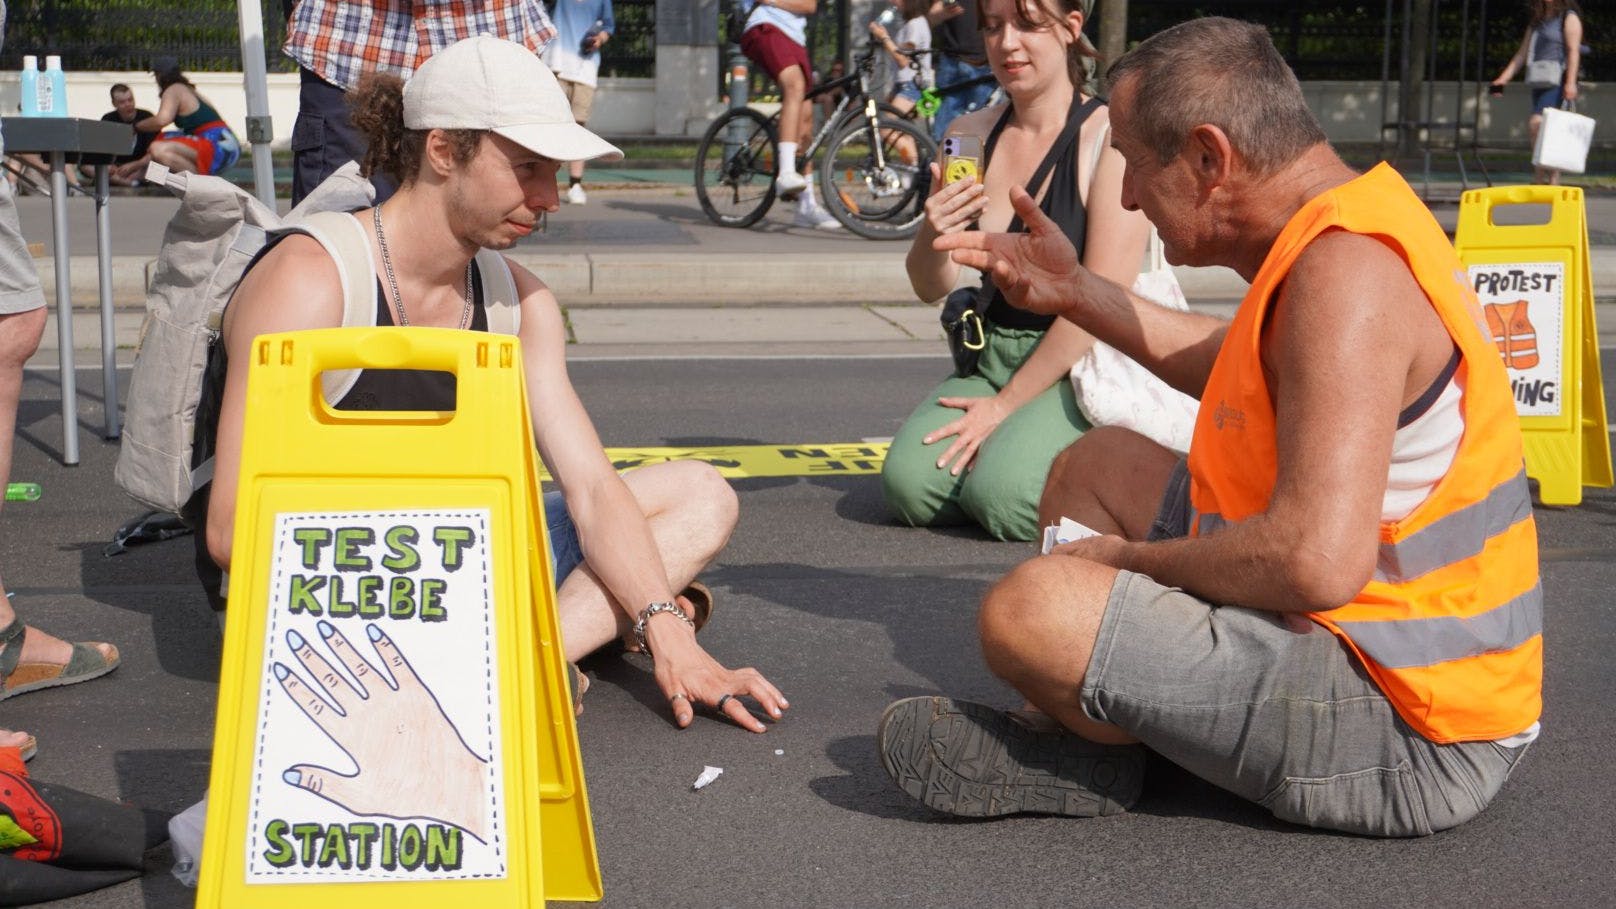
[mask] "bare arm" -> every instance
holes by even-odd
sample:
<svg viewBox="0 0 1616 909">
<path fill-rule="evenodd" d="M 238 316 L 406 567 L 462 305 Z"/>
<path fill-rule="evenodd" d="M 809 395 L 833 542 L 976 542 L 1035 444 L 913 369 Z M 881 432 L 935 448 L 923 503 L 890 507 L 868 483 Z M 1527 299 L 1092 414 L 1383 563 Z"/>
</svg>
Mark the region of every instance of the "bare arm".
<svg viewBox="0 0 1616 909">
<path fill-rule="evenodd" d="M 963 14 L 964 10 L 962 2 L 944 2 L 944 0 L 937 0 L 929 6 L 926 15 L 928 21 L 933 27 Z"/>
<path fill-rule="evenodd" d="M 959 280 L 960 267 L 947 254 L 934 248 L 933 243 L 939 236 L 964 230 L 980 216 L 988 201 L 980 178 L 944 185 L 941 165 L 934 162 L 931 166 L 932 192 L 925 205 L 926 214 L 906 256 L 906 269 L 917 297 L 926 302 L 938 301 L 947 295 Z M 1003 108 L 996 106 L 957 117 L 949 126 L 945 137 L 984 135 Z"/>
<path fill-rule="evenodd" d="M 1084 268 L 1072 246 L 1056 224 L 1041 212 L 1027 193 L 1018 186 L 1011 191 L 1012 204 L 1030 229 L 1023 234 L 954 233 L 939 237 L 933 245 L 936 250 L 949 252 L 956 263 L 992 272 L 997 286 L 1020 308 L 1064 317 L 1141 363 L 1172 386 L 1198 399 L 1228 326 L 1223 321 L 1203 314 L 1172 310 L 1136 297 L 1119 285 Z"/>
<path fill-rule="evenodd" d="M 1492 81 L 1492 85 L 1502 85 L 1510 81 L 1513 77 L 1525 64 L 1530 43 L 1532 39 L 1532 28 L 1528 26 L 1525 37 L 1498 76 Z"/>
<path fill-rule="evenodd" d="M 911 66 L 911 57 L 904 51 L 913 51 L 913 46 L 907 43 L 901 48 L 894 42 L 885 28 L 878 22 L 872 22 L 867 26 L 870 33 L 882 46 L 898 67 L 905 68 Z"/>
<path fill-rule="evenodd" d="M 1264 343 L 1264 365 L 1276 408 L 1278 473 L 1269 509 L 1207 536 L 1159 543 L 1122 543 L 1109 563 L 1147 574 L 1164 584 L 1178 586 L 1206 600 L 1282 612 L 1331 610 L 1351 600 L 1370 579 L 1377 559 L 1379 518 L 1400 408 L 1431 384 L 1451 354 L 1452 343 L 1425 297 L 1397 256 L 1372 238 L 1332 231 L 1316 240 L 1302 256 L 1279 294 Z M 1365 364 L 1365 351 L 1374 351 L 1374 364 Z"/>
<path fill-rule="evenodd" d="M 1576 100 L 1580 93 L 1579 82 L 1581 47 L 1583 36 L 1583 25 L 1579 16 L 1572 11 L 1564 17 L 1563 33 L 1566 49 L 1566 65 L 1563 83 L 1563 96 L 1566 101 Z"/>
<path fill-rule="evenodd" d="M 565 332 L 559 308 L 552 293 L 526 269 L 512 265 L 522 306 L 520 335 L 535 439 L 541 454 L 560 487 L 577 528 L 584 557 L 632 622 L 647 604 L 674 600 L 662 559 L 636 500 L 606 457 L 598 435 L 571 384 L 565 366 Z M 682 624 L 660 620 L 648 623 L 648 631 Z"/>
<path fill-rule="evenodd" d="M 318 242 L 306 236 L 294 235 L 280 242 L 242 279 L 227 307 L 222 331 L 228 363 L 216 441 L 214 478 L 210 492 L 206 528 L 207 547 L 215 562 L 228 572 L 231 562 L 237 488 L 246 405 L 247 377 L 253 343 L 260 335 L 287 331 L 340 326 L 343 304 L 336 266 Z"/>
<path fill-rule="evenodd" d="M 161 95 L 159 110 L 150 117 L 141 119 L 132 125 L 134 129 L 141 132 L 159 132 L 174 122 L 178 115 L 184 88 L 179 84 L 169 86 Z"/>
</svg>

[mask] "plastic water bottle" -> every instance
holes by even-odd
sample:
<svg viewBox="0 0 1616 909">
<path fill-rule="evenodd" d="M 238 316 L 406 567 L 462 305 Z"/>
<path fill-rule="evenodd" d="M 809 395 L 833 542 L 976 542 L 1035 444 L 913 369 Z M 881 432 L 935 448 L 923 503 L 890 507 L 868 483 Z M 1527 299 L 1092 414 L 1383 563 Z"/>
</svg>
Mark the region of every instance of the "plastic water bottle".
<svg viewBox="0 0 1616 909">
<path fill-rule="evenodd" d="M 20 77 L 21 107 L 21 115 L 27 117 L 40 116 L 38 89 L 39 90 L 39 73 L 36 55 L 24 55 L 23 60 L 23 66 Z"/>
<path fill-rule="evenodd" d="M 64 74 L 61 64 L 61 57 L 57 55 L 47 55 L 45 70 L 40 80 L 39 97 L 40 116 L 59 117 L 67 117 L 67 94 Z"/>
</svg>

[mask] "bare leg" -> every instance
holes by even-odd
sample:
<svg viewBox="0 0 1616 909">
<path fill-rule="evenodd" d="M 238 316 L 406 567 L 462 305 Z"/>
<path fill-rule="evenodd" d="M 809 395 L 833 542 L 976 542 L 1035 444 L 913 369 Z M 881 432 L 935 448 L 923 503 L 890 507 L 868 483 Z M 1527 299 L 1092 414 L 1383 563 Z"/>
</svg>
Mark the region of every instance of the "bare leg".
<svg viewBox="0 0 1616 909">
<path fill-rule="evenodd" d="M 782 71 L 777 78 L 781 92 L 779 141 L 801 143 L 810 135 L 811 111 L 804 102 L 807 84 L 806 76 L 800 66 L 792 66 Z"/>
<path fill-rule="evenodd" d="M 1079 693 L 1117 570 L 1072 556 L 1041 556 L 1020 565 L 987 592 L 979 617 L 979 632 L 986 661 L 992 671 L 1018 690 L 1032 705 L 1081 737 L 1103 744 L 1127 744 L 1137 741 L 1119 728 L 1089 718 L 1082 709 Z"/>
<path fill-rule="evenodd" d="M 738 505 L 734 491 L 712 467 L 697 462 L 683 461 L 649 466 L 625 473 L 623 478 L 645 514 L 674 591 L 682 590 L 718 553 L 727 542 L 737 521 Z M 586 561 L 568 577 L 559 590 L 558 602 L 566 659 L 575 661 L 623 635 L 630 626 L 624 609 L 612 599 Z"/>
<path fill-rule="evenodd" d="M 198 157 L 196 151 L 183 143 L 159 140 L 152 143 L 149 152 L 151 159 L 175 172 L 199 173 Z"/>
<path fill-rule="evenodd" d="M 1178 455 L 1142 435 L 1116 427 L 1098 427 L 1090 430 L 1058 455 L 1052 465 L 1039 505 L 1040 526 L 1048 526 L 1065 516 L 1104 534 L 1120 535 L 1130 540 L 1144 540 L 1155 518 Z"/>
<path fill-rule="evenodd" d="M 23 366 L 36 350 L 46 323 L 47 309 L 43 307 L 26 312 L 0 316 L 0 487 L 9 482 L 15 426 L 23 378 Z M 31 627 L 23 642 L 21 662 L 65 665 L 71 658 L 72 650 L 69 644 Z M 0 580 L 0 629 L 9 626 L 17 617 L 5 593 L 4 583 Z M 110 645 L 103 644 L 98 647 L 109 660 L 117 651 Z"/>
</svg>

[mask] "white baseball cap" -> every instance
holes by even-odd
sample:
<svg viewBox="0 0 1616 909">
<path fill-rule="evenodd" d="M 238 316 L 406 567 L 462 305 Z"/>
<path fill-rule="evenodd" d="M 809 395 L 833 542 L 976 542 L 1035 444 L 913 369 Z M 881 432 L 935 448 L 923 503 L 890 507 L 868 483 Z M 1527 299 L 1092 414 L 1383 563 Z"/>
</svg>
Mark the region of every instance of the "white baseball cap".
<svg viewBox="0 0 1616 909">
<path fill-rule="evenodd" d="M 405 83 L 403 95 L 404 126 L 409 129 L 462 129 L 491 131 L 537 154 L 556 161 L 621 160 L 621 151 L 574 121 L 569 102 L 551 71 L 523 44 L 484 35 L 461 40 L 431 55 Z"/>
</svg>

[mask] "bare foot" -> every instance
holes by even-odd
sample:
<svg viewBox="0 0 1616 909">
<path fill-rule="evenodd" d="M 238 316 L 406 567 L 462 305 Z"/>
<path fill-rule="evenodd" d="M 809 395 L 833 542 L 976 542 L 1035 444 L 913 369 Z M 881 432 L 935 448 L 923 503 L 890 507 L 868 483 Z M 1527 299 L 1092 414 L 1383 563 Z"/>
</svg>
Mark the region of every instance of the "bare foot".
<svg viewBox="0 0 1616 909">
<path fill-rule="evenodd" d="M 15 747 L 19 749 L 32 740 L 32 736 L 22 731 L 16 731 L 0 729 L 0 747 Z"/>
</svg>

